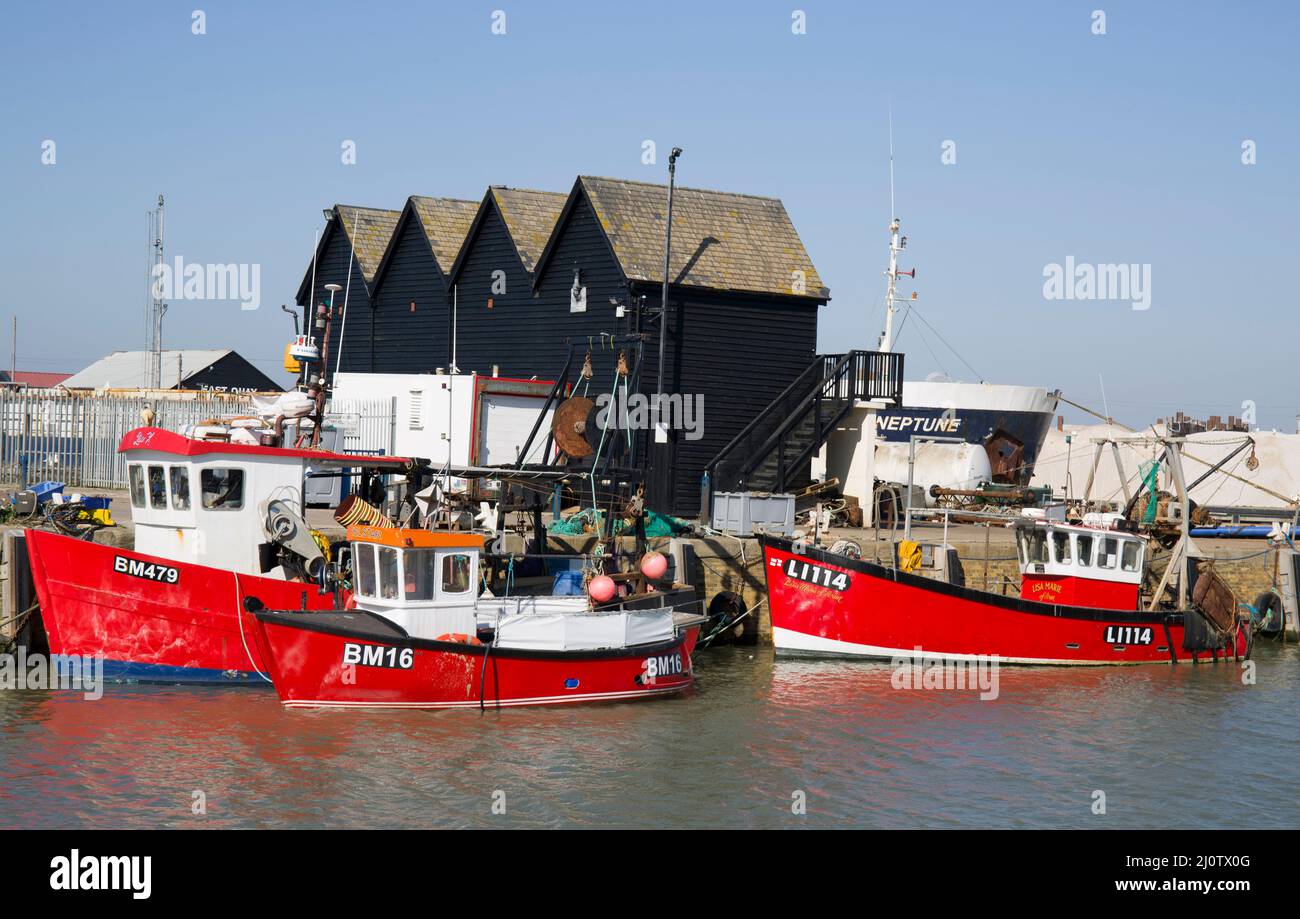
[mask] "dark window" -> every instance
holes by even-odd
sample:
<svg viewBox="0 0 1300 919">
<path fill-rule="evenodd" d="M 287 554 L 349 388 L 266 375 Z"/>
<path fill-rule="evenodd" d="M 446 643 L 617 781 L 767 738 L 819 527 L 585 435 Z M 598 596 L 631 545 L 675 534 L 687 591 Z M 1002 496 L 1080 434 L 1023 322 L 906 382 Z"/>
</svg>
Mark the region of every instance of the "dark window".
<svg viewBox="0 0 1300 919">
<path fill-rule="evenodd" d="M 167 500 L 166 477 L 164 467 L 158 465 L 148 466 L 148 485 L 150 501 L 150 507 L 154 509 L 167 509 Z"/>
<path fill-rule="evenodd" d="M 173 510 L 188 510 L 190 506 L 190 501 L 188 479 L 188 470 L 183 466 L 172 466 L 170 470 L 171 497 Z"/>
<path fill-rule="evenodd" d="M 142 508 L 146 507 L 145 490 L 145 483 L 143 467 L 138 464 L 132 464 L 129 468 L 131 503 L 134 508 Z"/>
<path fill-rule="evenodd" d="M 434 599 L 434 588 L 436 581 L 435 550 L 427 548 L 407 549 L 404 554 L 405 599 L 409 601 L 425 601 Z"/>
<path fill-rule="evenodd" d="M 355 544 L 355 559 L 357 579 L 356 590 L 361 596 L 375 597 L 375 576 L 374 547 L 368 544 Z"/>
<path fill-rule="evenodd" d="M 243 508 L 243 494 L 244 472 L 240 469 L 215 468 L 201 470 L 202 505 L 206 510 L 237 510 Z"/>
<path fill-rule="evenodd" d="M 453 554 L 444 557 L 442 569 L 442 591 L 446 593 L 459 593 L 467 591 L 470 586 L 470 556 L 466 554 Z"/>
<path fill-rule="evenodd" d="M 385 599 L 398 599 L 398 558 L 396 549 L 385 547 L 380 547 L 378 565 L 381 597 Z"/>
<path fill-rule="evenodd" d="M 1077 538 L 1077 551 L 1078 563 L 1082 566 L 1091 566 L 1093 536 L 1080 534 Z"/>
</svg>

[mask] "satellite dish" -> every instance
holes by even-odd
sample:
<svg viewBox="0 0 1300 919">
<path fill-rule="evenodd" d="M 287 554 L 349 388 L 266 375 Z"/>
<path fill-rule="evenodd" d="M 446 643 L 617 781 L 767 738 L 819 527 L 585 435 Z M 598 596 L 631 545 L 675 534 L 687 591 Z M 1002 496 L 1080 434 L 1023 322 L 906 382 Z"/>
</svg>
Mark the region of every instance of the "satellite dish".
<svg viewBox="0 0 1300 919">
<path fill-rule="evenodd" d="M 589 438 L 590 431 L 594 431 L 594 424 L 590 423 L 595 408 L 592 399 L 580 396 L 574 396 L 565 401 L 554 414 L 552 424 L 552 435 L 557 446 L 568 458 L 581 459 L 593 454 L 595 449 Z"/>
</svg>

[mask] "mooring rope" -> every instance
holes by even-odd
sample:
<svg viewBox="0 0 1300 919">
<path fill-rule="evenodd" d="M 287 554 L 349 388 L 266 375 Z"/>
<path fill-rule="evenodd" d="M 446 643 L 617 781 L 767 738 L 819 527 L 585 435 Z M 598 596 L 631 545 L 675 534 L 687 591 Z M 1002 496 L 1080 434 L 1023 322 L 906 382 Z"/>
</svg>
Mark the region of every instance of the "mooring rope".
<svg viewBox="0 0 1300 919">
<path fill-rule="evenodd" d="M 266 682 L 273 685 L 273 681 L 260 670 L 253 659 L 246 640 L 242 623 L 243 609 L 243 600 L 238 571 L 234 573 L 236 592 L 236 605 L 235 610 L 242 644 L 252 669 Z"/>
</svg>

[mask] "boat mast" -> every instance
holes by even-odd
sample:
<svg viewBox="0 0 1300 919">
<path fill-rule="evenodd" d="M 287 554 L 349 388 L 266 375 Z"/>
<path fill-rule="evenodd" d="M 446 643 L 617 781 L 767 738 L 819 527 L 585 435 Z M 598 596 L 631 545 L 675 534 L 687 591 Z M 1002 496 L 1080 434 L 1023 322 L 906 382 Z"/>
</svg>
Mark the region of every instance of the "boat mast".
<svg viewBox="0 0 1300 919">
<path fill-rule="evenodd" d="M 887 278 L 885 327 L 880 337 L 877 350 L 883 352 L 889 352 L 892 348 L 894 315 L 897 311 L 897 279 L 900 273 L 898 266 L 898 253 L 906 244 L 905 237 L 900 237 L 900 223 L 897 217 L 894 217 L 890 226 L 890 243 L 889 268 L 885 273 Z M 892 174 L 892 156 L 891 158 L 891 176 Z M 891 201 L 892 199 L 892 181 L 891 183 Z"/>
<path fill-rule="evenodd" d="M 901 274 L 915 278 L 915 268 L 908 272 L 900 271 L 898 267 L 898 253 L 906 247 L 907 241 L 905 236 L 900 236 L 900 222 L 895 213 L 894 166 L 894 156 L 892 130 L 892 109 L 889 118 L 889 155 L 891 222 L 890 226 L 889 267 L 885 273 L 887 278 L 885 327 L 879 338 L 877 350 L 881 352 L 888 352 L 892 350 L 893 336 L 893 321 L 897 308 L 897 279 Z"/>
</svg>

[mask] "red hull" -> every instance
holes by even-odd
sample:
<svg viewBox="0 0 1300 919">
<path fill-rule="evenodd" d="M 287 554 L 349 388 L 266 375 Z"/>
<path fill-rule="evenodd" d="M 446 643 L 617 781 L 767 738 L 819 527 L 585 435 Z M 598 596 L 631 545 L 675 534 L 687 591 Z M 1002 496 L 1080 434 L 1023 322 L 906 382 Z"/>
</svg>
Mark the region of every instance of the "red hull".
<svg viewBox="0 0 1300 919">
<path fill-rule="evenodd" d="M 260 612 L 257 639 L 282 702 L 291 707 L 415 708 L 421 709 L 494 707 L 636 699 L 682 692 L 693 684 L 691 657 L 698 629 L 692 628 L 669 643 L 619 651 L 581 652 L 526 651 L 408 638 L 368 612 L 310 614 Z"/>
<path fill-rule="evenodd" d="M 252 638 L 256 620 L 243 611 L 243 597 L 252 594 L 287 608 L 300 606 L 305 591 L 309 609 L 332 608 L 332 595 L 320 593 L 315 586 L 163 559 L 44 531 L 27 530 L 26 542 L 45 631 L 53 654 L 103 656 L 108 677 L 163 682 L 263 682 L 256 672 L 266 670 Z"/>
<path fill-rule="evenodd" d="M 765 538 L 763 543 L 771 620 L 777 652 L 893 659 L 933 657 L 965 658 L 998 656 L 1002 663 L 1084 665 L 1182 662 L 1249 655 L 1249 633 L 1240 627 L 1225 648 L 1195 653 L 1184 649 L 1185 614 L 1084 608 L 1035 602 L 954 586 L 803 546 L 798 552 L 790 541 Z"/>
</svg>

